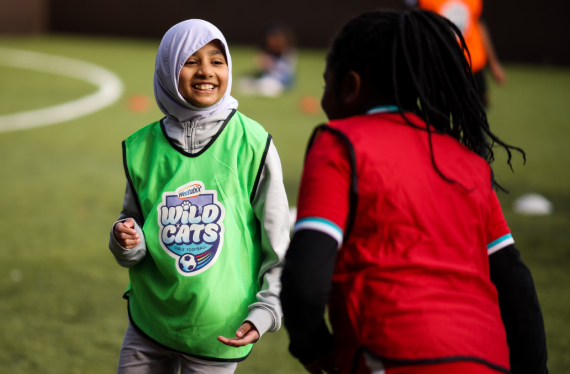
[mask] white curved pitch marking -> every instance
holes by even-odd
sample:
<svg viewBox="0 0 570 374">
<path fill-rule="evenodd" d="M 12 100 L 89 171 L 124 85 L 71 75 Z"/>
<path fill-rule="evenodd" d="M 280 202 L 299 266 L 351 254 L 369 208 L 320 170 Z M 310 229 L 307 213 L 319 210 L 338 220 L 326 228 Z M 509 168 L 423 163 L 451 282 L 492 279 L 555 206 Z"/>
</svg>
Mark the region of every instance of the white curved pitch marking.
<svg viewBox="0 0 570 374">
<path fill-rule="evenodd" d="M 68 58 L 36 52 L 13 49 L 0 48 L 0 65 L 51 73 L 79 79 L 93 84 L 99 88 L 96 92 L 82 98 L 51 107 L 7 115 L 0 116 L 0 132 L 11 131 L 49 125 L 74 119 L 100 110 L 116 102 L 120 97 L 123 91 L 123 84 L 119 77 L 110 71 L 99 66 L 86 62 Z"/>
</svg>

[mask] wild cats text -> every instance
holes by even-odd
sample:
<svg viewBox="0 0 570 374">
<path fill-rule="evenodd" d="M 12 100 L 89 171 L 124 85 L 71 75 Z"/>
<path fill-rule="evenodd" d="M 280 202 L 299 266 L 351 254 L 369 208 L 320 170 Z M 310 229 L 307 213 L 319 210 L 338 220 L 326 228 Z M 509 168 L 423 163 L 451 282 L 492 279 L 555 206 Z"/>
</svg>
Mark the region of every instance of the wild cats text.
<svg viewBox="0 0 570 374">
<path fill-rule="evenodd" d="M 183 205 L 169 208 L 165 206 L 161 207 L 160 216 L 161 222 L 163 226 L 162 235 L 162 240 L 164 244 L 169 245 L 173 244 L 212 243 L 218 239 L 220 231 L 220 227 L 218 223 L 221 213 L 220 207 L 215 204 L 210 204 L 203 206 L 201 215 L 198 215 L 198 207 L 186 201 Z"/>
</svg>

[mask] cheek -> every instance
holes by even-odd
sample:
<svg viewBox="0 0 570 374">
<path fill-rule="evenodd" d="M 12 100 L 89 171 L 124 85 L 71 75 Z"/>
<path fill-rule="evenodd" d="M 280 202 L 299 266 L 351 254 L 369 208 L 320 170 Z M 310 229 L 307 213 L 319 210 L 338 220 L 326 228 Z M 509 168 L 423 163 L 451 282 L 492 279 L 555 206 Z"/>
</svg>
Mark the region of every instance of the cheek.
<svg viewBox="0 0 570 374">
<path fill-rule="evenodd" d="M 227 87 L 229 78 L 229 73 L 227 70 L 220 75 L 220 80 L 222 81 L 222 85 L 225 87 Z"/>
<path fill-rule="evenodd" d="M 324 92 L 321 101 L 321 105 L 326 115 L 329 120 L 344 118 L 344 103 L 340 99 L 337 92 L 332 89 L 327 88 Z"/>
<path fill-rule="evenodd" d="M 219 74 L 218 73 L 218 78 L 220 85 L 221 90 L 219 90 L 224 92 L 219 92 L 223 95 L 225 92 L 227 88 L 229 80 L 229 76 L 228 71 L 226 71 Z"/>
<path fill-rule="evenodd" d="M 190 81 L 191 75 L 191 73 L 187 71 L 189 69 L 184 69 L 184 68 L 180 71 L 179 78 L 179 82 L 178 84 L 179 90 L 184 88 L 188 86 Z"/>
<path fill-rule="evenodd" d="M 327 115 L 329 114 L 330 110 L 330 108 L 334 107 L 334 98 L 332 94 L 331 89 L 327 86 L 324 91 L 321 100 L 321 106 Z"/>
</svg>

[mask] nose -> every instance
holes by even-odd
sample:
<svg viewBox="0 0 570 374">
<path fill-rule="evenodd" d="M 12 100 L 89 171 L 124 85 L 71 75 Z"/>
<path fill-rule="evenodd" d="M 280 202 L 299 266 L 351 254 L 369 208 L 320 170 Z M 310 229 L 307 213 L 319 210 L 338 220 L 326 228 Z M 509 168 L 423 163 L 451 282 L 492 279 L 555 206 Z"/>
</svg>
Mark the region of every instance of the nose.
<svg viewBox="0 0 570 374">
<path fill-rule="evenodd" d="M 213 75 L 213 71 L 212 67 L 208 64 L 201 64 L 199 69 L 197 73 L 201 76 L 206 77 L 212 77 Z"/>
</svg>

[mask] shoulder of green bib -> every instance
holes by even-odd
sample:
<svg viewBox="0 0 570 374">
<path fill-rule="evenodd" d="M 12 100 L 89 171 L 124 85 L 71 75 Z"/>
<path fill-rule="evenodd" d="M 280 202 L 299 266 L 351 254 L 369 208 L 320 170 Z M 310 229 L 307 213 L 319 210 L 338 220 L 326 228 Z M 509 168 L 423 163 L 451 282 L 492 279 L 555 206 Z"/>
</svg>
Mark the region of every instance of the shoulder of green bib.
<svg viewBox="0 0 570 374">
<path fill-rule="evenodd" d="M 149 124 L 139 129 L 133 133 L 128 137 L 124 140 L 127 142 L 137 139 L 141 137 L 145 137 L 150 132 L 148 131 L 153 131 L 160 130 L 162 119 L 157 121 L 156 121 Z"/>
<path fill-rule="evenodd" d="M 245 129 L 258 133 L 263 134 L 266 138 L 268 134 L 267 132 L 263 127 L 263 126 L 256 121 L 248 117 L 242 113 L 236 110 L 236 112 L 234 116 L 234 119 L 236 119 L 241 122 Z"/>
</svg>

